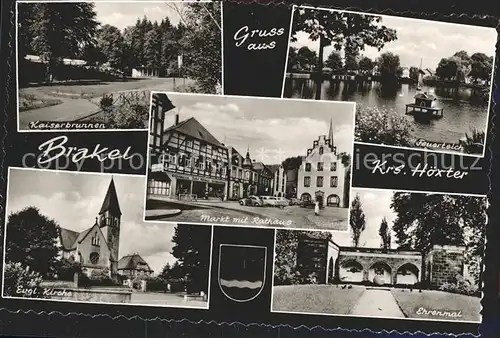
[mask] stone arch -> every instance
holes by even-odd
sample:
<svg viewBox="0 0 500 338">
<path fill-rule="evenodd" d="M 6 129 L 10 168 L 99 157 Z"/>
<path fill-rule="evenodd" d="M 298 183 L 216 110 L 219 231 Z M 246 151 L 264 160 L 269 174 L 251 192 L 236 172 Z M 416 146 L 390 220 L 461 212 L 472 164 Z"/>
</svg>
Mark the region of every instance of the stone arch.
<svg viewBox="0 0 500 338">
<path fill-rule="evenodd" d="M 369 267 L 368 272 L 368 280 L 376 284 L 380 285 L 393 284 L 392 278 L 392 269 L 391 265 L 384 261 L 376 261 Z"/>
<path fill-rule="evenodd" d="M 362 264 L 357 260 L 353 258 L 349 258 L 340 262 L 339 267 L 339 277 L 340 281 L 345 282 L 362 282 L 364 277 L 364 268 Z"/>
<path fill-rule="evenodd" d="M 335 194 L 332 194 L 327 197 L 327 206 L 331 206 L 338 207 L 340 206 L 340 198 L 339 196 Z"/>
<path fill-rule="evenodd" d="M 300 198 L 303 201 L 311 201 L 312 198 L 310 194 L 308 193 L 303 193 Z"/>
<path fill-rule="evenodd" d="M 420 281 L 420 269 L 413 263 L 409 262 L 405 262 L 398 267 L 395 271 L 395 284 L 404 285 L 414 285 Z"/>
</svg>

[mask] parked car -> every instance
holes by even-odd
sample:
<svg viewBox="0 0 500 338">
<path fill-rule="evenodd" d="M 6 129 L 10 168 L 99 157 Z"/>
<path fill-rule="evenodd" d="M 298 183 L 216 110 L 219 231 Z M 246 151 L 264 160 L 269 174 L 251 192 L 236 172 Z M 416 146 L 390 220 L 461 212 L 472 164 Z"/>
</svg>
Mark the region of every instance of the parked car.
<svg viewBox="0 0 500 338">
<path fill-rule="evenodd" d="M 263 206 L 269 206 L 274 207 L 278 206 L 276 197 L 270 196 L 259 196 L 263 203 Z"/>
<path fill-rule="evenodd" d="M 283 207 L 291 205 L 289 200 L 284 197 L 276 197 L 277 203 L 276 203 L 278 207 Z"/>
<path fill-rule="evenodd" d="M 262 200 L 257 196 L 249 196 L 239 200 L 239 204 L 241 205 L 252 206 L 262 206 L 263 204 Z"/>
<path fill-rule="evenodd" d="M 300 201 L 299 205 L 301 206 L 299 207 L 306 208 L 314 208 L 315 206 L 315 202 L 311 200 L 303 200 L 301 201 Z"/>
</svg>

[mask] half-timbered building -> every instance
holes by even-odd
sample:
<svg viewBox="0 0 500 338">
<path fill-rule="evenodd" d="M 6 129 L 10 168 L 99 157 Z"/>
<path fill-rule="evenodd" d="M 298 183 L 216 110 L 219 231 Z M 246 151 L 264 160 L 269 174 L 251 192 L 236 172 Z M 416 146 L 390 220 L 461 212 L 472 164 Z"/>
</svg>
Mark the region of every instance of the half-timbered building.
<svg viewBox="0 0 500 338">
<path fill-rule="evenodd" d="M 179 115 L 175 114 L 175 123 L 161 133 L 160 144 L 154 151 L 155 155 L 151 155 L 151 166 L 148 181 L 148 194 L 169 196 L 174 198 L 190 200 L 214 198 L 225 199 L 227 194 L 229 156 L 227 147 L 221 143 L 202 125 L 193 117 L 183 121 L 179 121 Z"/>
</svg>

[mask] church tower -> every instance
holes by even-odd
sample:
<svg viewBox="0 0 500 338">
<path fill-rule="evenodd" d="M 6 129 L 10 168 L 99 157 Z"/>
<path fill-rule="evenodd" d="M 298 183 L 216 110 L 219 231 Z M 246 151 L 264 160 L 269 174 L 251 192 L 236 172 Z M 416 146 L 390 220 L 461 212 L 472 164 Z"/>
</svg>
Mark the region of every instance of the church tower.
<svg viewBox="0 0 500 338">
<path fill-rule="evenodd" d="M 329 129 L 327 137 L 327 142 L 330 147 L 332 152 L 336 155 L 336 148 L 334 140 L 333 126 L 333 122 L 331 118 L 330 121 Z"/>
<path fill-rule="evenodd" d="M 113 178 L 112 178 L 99 213 L 98 220 L 99 218 L 99 225 L 111 251 L 110 254 L 111 267 L 110 268 L 112 277 L 117 275 L 117 265 L 119 258 L 119 243 L 121 212 L 118 201 L 117 195 Z"/>
</svg>

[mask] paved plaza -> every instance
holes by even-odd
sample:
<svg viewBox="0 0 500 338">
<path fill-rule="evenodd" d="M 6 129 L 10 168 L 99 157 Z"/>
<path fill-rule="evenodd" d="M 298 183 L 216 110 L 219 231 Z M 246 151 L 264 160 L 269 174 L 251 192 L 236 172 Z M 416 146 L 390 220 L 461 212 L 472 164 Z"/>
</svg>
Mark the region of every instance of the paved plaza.
<svg viewBox="0 0 500 338">
<path fill-rule="evenodd" d="M 154 196 L 154 200 L 150 198 L 146 212 L 146 219 L 148 219 L 148 214 L 155 214 L 151 219 L 175 222 L 189 222 L 215 224 L 248 225 L 293 228 L 318 229 L 347 230 L 348 224 L 348 208 L 326 207 L 320 211 L 320 215 L 315 215 L 313 209 L 296 206 L 288 206 L 284 208 L 243 206 L 236 201 L 207 201 L 187 202 L 168 199 Z M 181 210 L 180 214 L 172 214 L 171 210 Z M 163 209 L 165 216 L 161 216 Z"/>
</svg>

